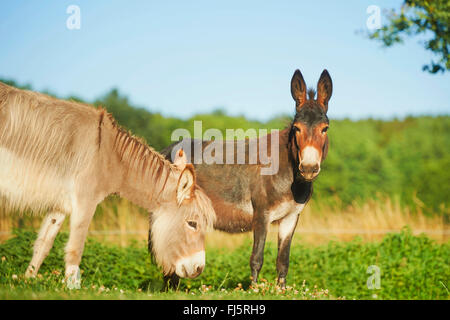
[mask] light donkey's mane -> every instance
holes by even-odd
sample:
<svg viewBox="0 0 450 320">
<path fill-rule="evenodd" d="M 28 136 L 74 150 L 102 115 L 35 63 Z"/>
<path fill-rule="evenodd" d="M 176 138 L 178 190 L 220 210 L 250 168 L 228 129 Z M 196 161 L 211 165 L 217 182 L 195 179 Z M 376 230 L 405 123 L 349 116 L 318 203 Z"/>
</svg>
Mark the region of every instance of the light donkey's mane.
<svg viewBox="0 0 450 320">
<path fill-rule="evenodd" d="M 106 113 L 115 131 L 114 148 L 117 151 L 121 161 L 127 163 L 129 171 L 133 170 L 135 175 L 139 175 L 143 177 L 149 178 L 149 183 L 153 183 L 156 189 L 157 187 L 160 193 L 163 191 L 170 174 L 174 172 L 175 167 L 171 162 L 167 160 L 159 153 L 151 147 L 141 138 L 135 136 L 130 132 L 121 127 L 116 121 L 111 114 Z M 99 123 L 99 144 L 101 141 L 101 132 L 100 127 L 103 117 L 104 110 L 102 110 Z"/>
<path fill-rule="evenodd" d="M 170 176 L 177 170 L 175 165 L 149 145 L 141 138 L 134 135 L 129 131 L 120 126 L 111 114 L 102 109 L 99 122 L 99 136 L 98 140 L 101 144 L 101 125 L 105 115 L 109 120 L 115 130 L 114 147 L 118 154 L 122 162 L 127 163 L 128 173 L 136 178 L 146 180 L 149 186 L 154 186 L 151 188 L 151 198 L 153 199 L 156 192 L 156 197 L 161 196 L 166 189 L 166 185 Z M 182 208 L 179 208 L 186 219 L 194 218 L 198 220 L 200 224 L 205 225 L 208 229 L 212 228 L 213 223 L 215 219 L 215 214 L 210 200 L 199 186 L 195 184 L 195 188 L 193 194 L 193 198 L 188 200 L 190 203 Z"/>
</svg>

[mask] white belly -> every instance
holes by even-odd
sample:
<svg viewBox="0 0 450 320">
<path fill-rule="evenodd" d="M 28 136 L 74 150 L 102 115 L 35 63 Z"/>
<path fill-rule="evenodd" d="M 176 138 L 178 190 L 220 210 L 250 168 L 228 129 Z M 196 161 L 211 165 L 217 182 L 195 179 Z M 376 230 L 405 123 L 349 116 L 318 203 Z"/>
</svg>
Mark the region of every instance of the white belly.
<svg viewBox="0 0 450 320">
<path fill-rule="evenodd" d="M 71 195 L 73 188 L 73 184 L 69 179 L 58 176 L 57 172 L 48 168 L 41 164 L 38 164 L 26 159 L 18 157 L 7 149 L 0 147 L 0 195 L 7 202 L 6 205 L 12 209 L 16 209 L 21 210 L 26 209 L 30 209 L 36 212 L 44 211 L 50 208 L 56 208 L 65 213 L 71 213 Z"/>
<path fill-rule="evenodd" d="M 305 204 L 299 204 L 293 201 L 285 201 L 272 208 L 269 214 L 269 222 L 271 223 L 282 219 L 291 213 L 296 214 L 300 213 L 304 209 Z M 244 203 L 236 205 L 241 211 L 251 216 L 253 215 L 253 209 L 252 205 L 250 201 Z"/>
<path fill-rule="evenodd" d="M 277 206 L 273 208 L 272 209 L 269 214 L 269 219 L 270 223 L 282 219 L 288 215 L 291 214 L 296 214 L 300 213 L 303 209 L 305 205 L 306 204 L 299 204 L 293 201 L 287 201 L 281 203 Z"/>
</svg>

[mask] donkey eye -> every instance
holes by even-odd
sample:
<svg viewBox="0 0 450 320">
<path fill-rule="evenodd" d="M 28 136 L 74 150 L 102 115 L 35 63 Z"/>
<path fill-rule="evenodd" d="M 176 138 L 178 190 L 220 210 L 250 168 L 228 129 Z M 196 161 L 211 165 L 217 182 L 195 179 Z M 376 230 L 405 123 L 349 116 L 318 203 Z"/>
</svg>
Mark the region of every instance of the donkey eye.
<svg viewBox="0 0 450 320">
<path fill-rule="evenodd" d="M 329 127 L 327 126 L 322 129 L 322 133 L 326 133 Z"/>
<path fill-rule="evenodd" d="M 187 221 L 188 225 L 192 228 L 196 230 L 197 228 L 197 222 L 195 221 Z"/>
</svg>

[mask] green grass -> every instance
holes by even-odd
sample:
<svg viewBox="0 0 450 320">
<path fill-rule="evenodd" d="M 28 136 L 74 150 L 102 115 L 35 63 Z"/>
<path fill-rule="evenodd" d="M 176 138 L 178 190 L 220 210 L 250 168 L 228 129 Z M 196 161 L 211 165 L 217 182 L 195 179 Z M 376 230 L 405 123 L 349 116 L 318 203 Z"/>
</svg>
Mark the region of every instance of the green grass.
<svg viewBox="0 0 450 320">
<path fill-rule="evenodd" d="M 40 274 L 36 279 L 26 280 L 22 277 L 32 254 L 32 246 L 36 233 L 24 231 L 16 232 L 16 236 L 0 245 L 0 299 L 338 299 L 449 299 L 450 259 L 450 243 L 438 244 L 423 235 L 414 237 L 407 228 L 401 233 L 388 235 L 380 242 L 366 243 L 359 239 L 348 242 L 331 242 L 326 245 L 316 247 L 296 245 L 292 248 L 287 291 L 281 292 L 274 284 L 276 273 L 275 266 L 276 246 L 269 242 L 265 251 L 265 261 L 261 274 L 260 286 L 249 290 L 249 259 L 252 244 L 248 242 L 232 251 L 212 248 L 207 250 L 207 265 L 202 275 L 194 280 L 182 280 L 178 291 L 162 292 L 162 277 L 158 268 L 152 264 L 144 243 L 137 243 L 125 248 L 102 244 L 93 240 L 88 240 L 81 264 L 82 274 L 82 289 L 73 291 L 67 290 L 62 282 L 64 267 L 63 250 L 68 234 L 59 235 L 52 250 L 40 270 Z M 367 290 L 367 267 L 376 264 L 381 270 L 381 290 Z"/>
</svg>

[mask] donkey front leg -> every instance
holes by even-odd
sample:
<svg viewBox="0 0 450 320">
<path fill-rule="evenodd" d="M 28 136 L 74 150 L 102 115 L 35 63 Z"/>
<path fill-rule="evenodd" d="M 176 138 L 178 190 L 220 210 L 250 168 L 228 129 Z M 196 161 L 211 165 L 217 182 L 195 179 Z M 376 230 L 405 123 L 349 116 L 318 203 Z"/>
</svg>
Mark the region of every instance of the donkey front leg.
<svg viewBox="0 0 450 320">
<path fill-rule="evenodd" d="M 257 285 L 258 276 L 263 264 L 264 256 L 264 249 L 268 228 L 268 224 L 264 215 L 261 219 L 254 218 L 253 229 L 253 233 L 254 237 L 253 248 L 250 263 L 252 279 L 252 285 Z M 258 217 L 257 213 L 255 213 L 255 217 Z"/>
<path fill-rule="evenodd" d="M 55 238 L 61 227 L 63 223 L 66 215 L 58 212 L 52 212 L 47 215 L 44 219 L 41 226 L 37 239 L 35 240 L 32 260 L 27 268 L 25 275 L 27 278 L 36 276 L 40 267 L 42 263 L 49 253 L 53 245 Z"/>
<path fill-rule="evenodd" d="M 163 292 L 165 292 L 169 290 L 170 289 L 178 290 L 180 282 L 180 277 L 178 276 L 174 273 L 175 274 L 164 276 L 164 281 Z"/>
<path fill-rule="evenodd" d="M 283 290 L 286 286 L 286 277 L 288 272 L 289 264 L 290 248 L 293 235 L 298 221 L 299 213 L 298 211 L 290 213 L 286 216 L 279 222 L 278 239 L 278 251 L 277 262 L 278 284 Z"/>
<path fill-rule="evenodd" d="M 67 287 L 70 289 L 79 289 L 81 286 L 81 278 L 79 266 L 81 259 L 89 226 L 95 211 L 95 206 L 88 206 L 89 209 L 81 210 L 74 210 L 70 218 L 70 233 L 68 242 L 66 246 L 65 253 L 66 253 L 65 258 L 66 268 L 65 275 L 67 283 Z"/>
</svg>

